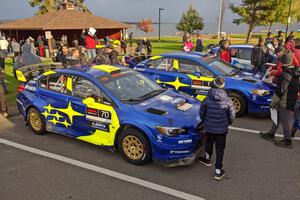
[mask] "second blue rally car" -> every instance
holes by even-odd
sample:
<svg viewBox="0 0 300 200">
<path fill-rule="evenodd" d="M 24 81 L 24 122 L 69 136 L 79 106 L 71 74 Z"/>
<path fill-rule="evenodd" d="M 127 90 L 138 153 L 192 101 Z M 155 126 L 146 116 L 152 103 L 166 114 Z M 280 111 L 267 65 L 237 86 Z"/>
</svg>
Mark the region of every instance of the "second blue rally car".
<svg viewBox="0 0 300 200">
<path fill-rule="evenodd" d="M 42 71 L 48 67 L 42 66 L 20 68 L 16 73 L 19 80 L 23 82 L 18 89 L 17 104 L 20 112 L 33 131 L 38 134 L 43 134 L 47 131 L 62 134 L 97 145 L 113 149 L 117 148 L 128 161 L 135 164 L 143 164 L 151 159 L 169 165 L 192 164 L 202 144 L 202 135 L 199 129 L 200 121 L 199 112 L 200 102 L 180 93 L 165 89 L 143 75 L 128 68 L 104 65 L 90 67 L 81 67 L 65 69 Z M 34 79 L 33 73 L 43 73 Z"/>
<path fill-rule="evenodd" d="M 251 75 L 247 76 L 247 73 L 242 73 L 241 69 L 232 66 L 220 60 L 217 57 L 205 54 L 192 52 L 193 53 L 178 52 L 173 53 L 168 53 L 153 57 L 135 65 L 134 69 L 144 74 L 151 79 L 164 86 L 175 89 L 193 96 L 202 101 L 206 96 L 213 79 L 218 76 L 223 76 L 226 82 L 225 89 L 232 100 L 236 111 L 236 115 L 240 116 L 248 112 L 251 113 L 268 113 L 273 91 L 269 86 Z"/>
</svg>

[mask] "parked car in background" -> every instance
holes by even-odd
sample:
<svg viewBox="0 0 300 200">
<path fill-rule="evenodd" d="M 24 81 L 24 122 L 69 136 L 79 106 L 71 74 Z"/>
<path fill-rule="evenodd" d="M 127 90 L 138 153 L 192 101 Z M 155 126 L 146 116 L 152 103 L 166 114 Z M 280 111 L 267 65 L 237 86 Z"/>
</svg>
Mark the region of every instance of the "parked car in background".
<svg viewBox="0 0 300 200">
<path fill-rule="evenodd" d="M 251 54 L 253 47 L 252 45 L 230 45 L 229 48 L 232 53 L 231 57 L 232 59 L 231 64 L 236 67 L 243 69 L 244 71 L 248 71 L 250 72 L 252 71 L 251 62 Z M 211 49 L 209 53 L 217 56 L 218 52 L 220 47 L 215 47 Z"/>
<path fill-rule="evenodd" d="M 223 76 L 225 79 L 225 89 L 232 100 L 238 117 L 246 113 L 268 113 L 273 91 L 271 88 L 260 80 L 251 75 L 249 76 L 241 71 L 241 69 L 230 65 L 222 61 L 218 58 L 212 55 L 202 53 L 190 52 L 192 53 L 178 52 L 173 53 L 168 53 L 153 57 L 142 62 L 136 65 L 134 69 L 144 74 L 151 79 L 162 85 L 191 95 L 201 101 L 206 97 L 212 81 L 216 76 Z"/>
</svg>

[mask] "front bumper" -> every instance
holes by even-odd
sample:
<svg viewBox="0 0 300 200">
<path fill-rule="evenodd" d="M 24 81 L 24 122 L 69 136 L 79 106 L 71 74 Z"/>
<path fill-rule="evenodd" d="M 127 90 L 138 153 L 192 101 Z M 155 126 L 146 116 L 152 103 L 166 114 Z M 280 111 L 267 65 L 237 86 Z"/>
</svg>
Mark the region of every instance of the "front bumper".
<svg viewBox="0 0 300 200">
<path fill-rule="evenodd" d="M 248 100 L 248 113 L 262 113 L 266 114 L 270 113 L 270 106 L 269 106 L 272 100 L 272 95 L 259 96 L 255 95 L 251 95 Z"/>
<path fill-rule="evenodd" d="M 194 134 L 193 140 L 196 140 L 196 142 L 190 145 L 179 146 L 173 147 L 164 148 L 158 147 L 157 146 L 153 148 L 153 163 L 168 167 L 185 166 L 194 164 L 195 160 L 200 156 L 204 156 L 204 135 L 199 133 L 196 137 Z"/>
</svg>

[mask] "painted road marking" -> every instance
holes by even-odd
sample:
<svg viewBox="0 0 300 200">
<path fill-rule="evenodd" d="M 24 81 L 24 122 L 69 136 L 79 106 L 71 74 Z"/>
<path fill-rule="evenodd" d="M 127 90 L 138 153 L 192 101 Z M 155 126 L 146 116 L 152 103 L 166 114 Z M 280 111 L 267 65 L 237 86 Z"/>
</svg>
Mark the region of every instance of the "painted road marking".
<svg viewBox="0 0 300 200">
<path fill-rule="evenodd" d="M 146 188 L 164 193 L 178 198 L 192 200 L 205 200 L 204 198 L 190 194 L 180 191 L 164 186 L 154 183 L 137 178 L 117 172 L 107 169 L 90 164 L 86 163 L 73 159 L 63 156 L 48 152 L 17 143 L 7 140 L 0 138 L 0 143 L 19 149 L 25 151 L 42 156 L 56 160 L 75 166 L 92 171 L 112 177 L 118 179 L 138 185 Z"/>
<path fill-rule="evenodd" d="M 252 133 L 259 134 L 260 132 L 261 131 L 255 130 L 247 129 L 236 127 L 231 127 L 230 125 L 229 129 L 238 131 Z M 274 135 L 277 137 L 281 137 L 282 139 L 283 135 L 277 134 L 276 134 Z M 300 137 L 297 137 L 293 138 L 293 140 L 297 140 L 300 141 Z"/>
</svg>

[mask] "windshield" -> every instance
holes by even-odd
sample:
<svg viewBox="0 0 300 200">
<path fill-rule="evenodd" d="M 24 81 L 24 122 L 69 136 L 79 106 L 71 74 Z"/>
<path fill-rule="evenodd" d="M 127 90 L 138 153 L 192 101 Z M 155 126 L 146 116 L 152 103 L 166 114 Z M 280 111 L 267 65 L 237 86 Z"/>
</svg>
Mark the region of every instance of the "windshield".
<svg viewBox="0 0 300 200">
<path fill-rule="evenodd" d="M 214 60 L 208 60 L 207 65 L 208 63 L 208 66 L 217 71 L 223 76 L 229 74 L 234 70 L 236 69 L 232 66 L 228 64 L 221 60 L 217 59 L 212 59 Z"/>
<path fill-rule="evenodd" d="M 124 102 L 125 101 L 129 102 L 130 101 L 134 102 L 135 101 L 141 101 L 150 98 L 159 94 L 163 92 L 165 90 L 162 88 L 157 84 L 147 78 L 141 74 L 133 72 L 131 73 L 115 74 L 114 76 L 107 78 L 109 77 L 101 77 L 100 80 L 109 91 L 119 99 Z"/>
</svg>

